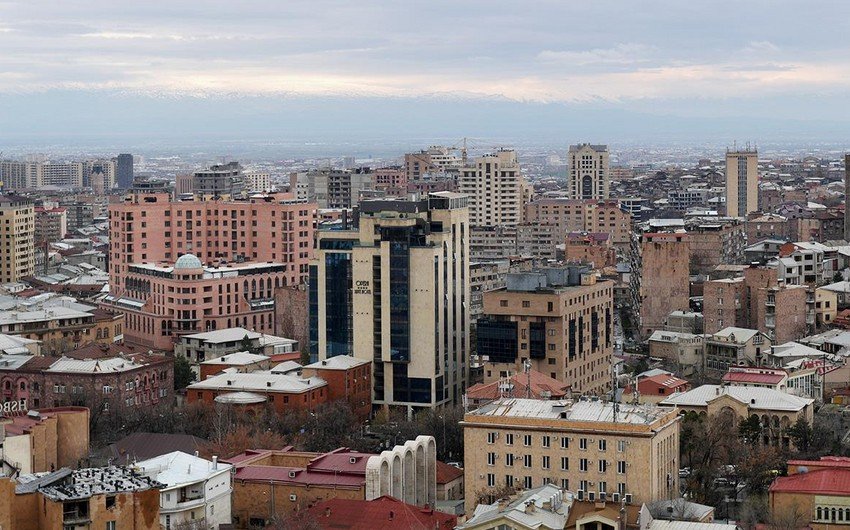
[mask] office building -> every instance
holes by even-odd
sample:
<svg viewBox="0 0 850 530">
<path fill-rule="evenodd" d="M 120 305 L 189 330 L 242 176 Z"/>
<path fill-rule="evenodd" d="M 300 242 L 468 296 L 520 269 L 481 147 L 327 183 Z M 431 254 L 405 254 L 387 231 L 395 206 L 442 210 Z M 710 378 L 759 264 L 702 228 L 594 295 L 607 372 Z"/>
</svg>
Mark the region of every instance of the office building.
<svg viewBox="0 0 850 530">
<path fill-rule="evenodd" d="M 471 514 L 478 492 L 509 485 L 529 489 L 551 484 L 576 493 L 582 499 L 610 500 L 616 494 L 627 502 L 646 503 L 678 495 L 679 417 L 677 411 L 648 405 L 616 404 L 595 400 L 543 400 L 508 398 L 490 403 L 465 415 L 462 422 L 465 452 L 464 462 L 466 511 Z"/>
<path fill-rule="evenodd" d="M 610 388 L 613 347 L 613 282 L 607 280 L 601 281 L 585 267 L 570 267 L 559 269 L 553 268 L 507 275 L 506 287 L 484 293 L 484 315 L 477 322 L 477 352 L 484 365 L 484 383 L 490 382 L 524 371 L 524 365 L 530 361 L 530 368 L 569 385 L 573 393 L 601 393 Z"/>
<path fill-rule="evenodd" d="M 469 346 L 469 230 L 467 197 L 450 192 L 433 193 L 423 201 L 365 201 L 360 205 L 356 228 L 351 230 L 319 232 L 317 244 L 317 259 L 310 267 L 309 298 L 311 356 L 315 361 L 348 354 L 372 361 L 373 405 L 429 407 L 458 402 L 466 387 Z"/>
<path fill-rule="evenodd" d="M 609 195 L 610 178 L 609 171 L 609 154 L 607 145 L 586 144 L 570 145 L 568 153 L 568 175 L 570 198 L 575 199 L 607 199 Z"/>
<path fill-rule="evenodd" d="M 242 169 L 239 163 L 234 161 L 224 164 L 212 165 L 209 169 L 205 170 L 195 171 L 193 178 L 193 192 L 202 196 L 230 198 L 234 198 L 242 194 L 245 187 L 242 173 Z"/>
<path fill-rule="evenodd" d="M 35 216 L 33 203 L 29 199 L 15 195 L 0 195 L 0 284 L 4 283 L 17 282 L 22 278 L 33 274 L 35 269 L 34 241 L 35 225 L 34 221 Z"/>
<path fill-rule="evenodd" d="M 134 159 L 132 154 L 120 154 L 115 158 L 116 168 L 116 183 L 118 187 L 123 190 L 129 189 L 133 186 L 134 174 Z"/>
<path fill-rule="evenodd" d="M 747 148 L 742 150 L 727 150 L 726 155 L 726 215 L 732 217 L 745 217 L 750 213 L 758 210 L 758 155 L 756 150 Z"/>
<path fill-rule="evenodd" d="M 499 151 L 476 158 L 473 163 L 462 168 L 457 182 L 458 192 L 469 197 L 469 221 L 472 226 L 492 227 L 497 226 L 514 226 L 522 222 L 524 199 L 530 196 L 530 188 L 522 175 L 515 151 L 501 148 Z"/>
</svg>

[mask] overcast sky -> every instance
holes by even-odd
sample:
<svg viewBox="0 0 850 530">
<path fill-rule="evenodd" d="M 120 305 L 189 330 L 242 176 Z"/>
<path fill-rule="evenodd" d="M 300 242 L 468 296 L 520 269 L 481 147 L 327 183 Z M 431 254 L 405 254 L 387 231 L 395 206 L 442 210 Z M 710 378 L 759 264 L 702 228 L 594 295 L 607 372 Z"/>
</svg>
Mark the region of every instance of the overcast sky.
<svg viewBox="0 0 850 530">
<path fill-rule="evenodd" d="M 850 3 L 846 1 L 719 0 L 467 1 L 194 0 L 144 1 L 0 1 L 0 103 L 6 99 L 10 117 L 18 119 L 40 106 L 54 106 L 70 93 L 80 98 L 72 113 L 105 112 L 96 101 L 102 96 L 130 98 L 148 113 L 166 108 L 156 102 L 175 97 L 193 99 L 252 97 L 272 101 L 285 97 L 313 103 L 316 114 L 327 113 L 321 102 L 337 98 L 379 109 L 383 100 L 422 101 L 460 100 L 470 107 L 495 102 L 511 106 L 511 119 L 521 119 L 523 105 L 565 105 L 572 109 L 602 108 L 680 118 L 757 117 L 794 121 L 850 119 Z M 20 131 L 33 134 L 39 130 L 30 125 Z M 16 122 L 0 123 L 8 129 L 15 130 Z"/>
</svg>

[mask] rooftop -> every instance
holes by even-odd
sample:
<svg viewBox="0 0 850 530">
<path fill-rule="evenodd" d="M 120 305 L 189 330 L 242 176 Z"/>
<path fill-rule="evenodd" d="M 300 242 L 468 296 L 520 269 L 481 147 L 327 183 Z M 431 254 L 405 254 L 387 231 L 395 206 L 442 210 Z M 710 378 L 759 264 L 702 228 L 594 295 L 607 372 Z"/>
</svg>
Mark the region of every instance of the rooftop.
<svg viewBox="0 0 850 530">
<path fill-rule="evenodd" d="M 268 371 L 258 371 L 249 373 L 227 373 L 210 377 L 205 380 L 188 385 L 189 390 L 218 390 L 241 391 L 267 393 L 271 392 L 302 393 L 328 385 L 326 381 L 318 377 L 304 378 L 297 376 L 275 373 Z"/>
<path fill-rule="evenodd" d="M 457 520 L 456 516 L 425 508 L 407 504 L 393 497 L 383 496 L 370 501 L 347 499 L 331 499 L 320 502 L 308 509 L 311 516 L 323 528 L 342 528 L 352 530 L 406 529 L 415 530 L 450 530 L 454 528 Z"/>
<path fill-rule="evenodd" d="M 750 409 L 759 410 L 796 412 L 812 404 L 814 400 L 795 396 L 787 393 L 769 388 L 757 387 L 733 386 L 703 385 L 687 392 L 674 394 L 659 403 L 660 405 L 689 406 L 701 407 L 706 405 L 710 402 L 723 396 L 729 396 L 738 401 L 749 405 Z"/>
<path fill-rule="evenodd" d="M 262 334 L 239 327 L 234 327 L 225 329 L 218 330 L 188 335 L 183 336 L 183 339 L 192 339 L 213 344 L 241 341 L 246 335 L 250 339 L 259 339 Z"/>
<path fill-rule="evenodd" d="M 482 416 L 528 418 L 582 422 L 614 423 L 614 408 L 613 403 L 600 401 L 584 400 L 575 401 L 569 400 L 560 400 L 554 401 L 512 398 L 505 398 L 485 405 L 474 411 L 469 412 L 466 416 Z M 619 403 L 618 407 L 616 423 L 629 424 L 650 424 L 663 418 L 672 411 L 668 408 L 663 408 L 646 405 L 635 405 Z"/>
<path fill-rule="evenodd" d="M 195 483 L 206 480 L 215 475 L 222 473 L 229 473 L 232 467 L 230 464 L 210 461 L 197 456 L 179 451 L 175 451 L 139 462 L 131 467 L 134 469 L 164 485 L 161 489 L 170 489 Z"/>
<path fill-rule="evenodd" d="M 797 473 L 786 477 L 777 477 L 768 490 L 772 493 L 780 492 L 793 493 L 812 493 L 822 495 L 839 495 L 846 496 L 850 495 L 850 469 L 839 468 L 835 469 L 829 468 Z"/>
<path fill-rule="evenodd" d="M 244 352 L 236 352 L 227 354 L 220 357 L 207 360 L 199 363 L 203 365 L 227 365 L 240 366 L 258 363 L 269 359 L 268 356 L 242 351 Z"/>
<path fill-rule="evenodd" d="M 54 501 L 81 500 L 89 498 L 95 495 L 104 494 L 142 491 L 162 488 L 161 484 L 126 467 L 109 466 L 102 468 L 89 468 L 72 471 L 68 473 L 62 470 L 29 481 L 16 487 L 16 493 L 28 493 L 34 491 L 32 482 L 36 483 L 35 488 L 48 498 Z"/>
<path fill-rule="evenodd" d="M 331 370 L 346 370 L 360 366 L 362 366 L 370 363 L 370 361 L 362 359 L 359 359 L 349 355 L 337 355 L 324 360 L 323 360 L 304 366 L 304 368 Z"/>
<path fill-rule="evenodd" d="M 524 491 L 516 496 L 506 505 L 502 505 L 498 502 L 488 505 L 478 505 L 469 520 L 460 528 L 484 525 L 491 521 L 495 522 L 506 519 L 512 521 L 517 525 L 524 528 L 564 528 L 573 504 L 573 494 L 567 491 L 560 490 L 557 486 L 550 484 L 544 486 Z M 544 502 L 553 503 L 551 509 L 544 509 Z M 529 510 L 525 507 L 533 505 L 533 510 Z"/>
</svg>

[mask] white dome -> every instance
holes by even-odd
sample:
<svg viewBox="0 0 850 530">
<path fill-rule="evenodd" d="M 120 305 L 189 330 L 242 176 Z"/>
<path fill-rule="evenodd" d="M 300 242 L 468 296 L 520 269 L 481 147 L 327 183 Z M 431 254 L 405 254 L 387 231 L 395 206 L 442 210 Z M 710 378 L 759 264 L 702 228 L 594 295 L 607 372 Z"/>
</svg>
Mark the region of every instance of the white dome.
<svg viewBox="0 0 850 530">
<path fill-rule="evenodd" d="M 193 254 L 186 254 L 178 258 L 174 266 L 175 269 L 197 269 L 203 267 L 202 263 L 198 257 Z"/>
</svg>

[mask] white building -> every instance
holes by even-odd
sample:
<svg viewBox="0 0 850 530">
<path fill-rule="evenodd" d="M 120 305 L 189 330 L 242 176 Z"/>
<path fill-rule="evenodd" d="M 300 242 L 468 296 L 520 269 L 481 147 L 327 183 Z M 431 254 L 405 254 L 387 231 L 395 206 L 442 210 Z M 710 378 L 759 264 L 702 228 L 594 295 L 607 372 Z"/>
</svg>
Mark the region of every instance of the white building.
<svg viewBox="0 0 850 530">
<path fill-rule="evenodd" d="M 170 530 L 179 524 L 193 521 L 204 520 L 204 528 L 218 529 L 219 525 L 231 523 L 231 504 L 232 500 L 231 465 L 218 462 L 216 457 L 211 461 L 178 451 L 167 454 L 137 463 L 134 467 L 143 474 L 165 485 L 160 491 L 160 523 L 162 528 Z"/>
<path fill-rule="evenodd" d="M 609 195 L 610 178 L 609 173 L 609 154 L 607 145 L 578 144 L 580 145 L 570 145 L 568 155 L 568 175 L 570 198 L 575 199 L 607 199 Z"/>
</svg>

